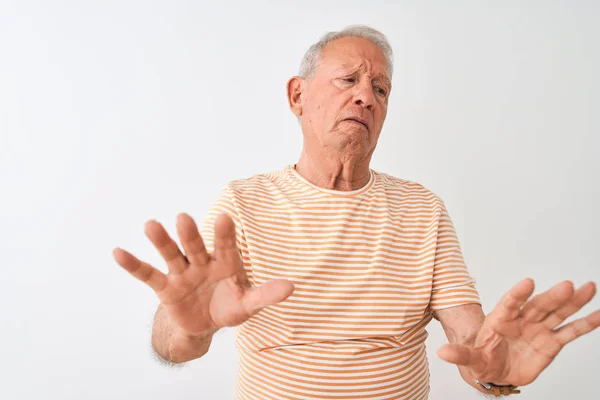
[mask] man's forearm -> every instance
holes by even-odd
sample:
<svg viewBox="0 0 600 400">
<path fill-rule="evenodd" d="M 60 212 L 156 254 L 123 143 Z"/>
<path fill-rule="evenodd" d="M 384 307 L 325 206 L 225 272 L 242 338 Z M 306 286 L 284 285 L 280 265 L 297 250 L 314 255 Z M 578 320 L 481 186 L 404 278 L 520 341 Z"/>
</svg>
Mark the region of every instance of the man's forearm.
<svg viewBox="0 0 600 400">
<path fill-rule="evenodd" d="M 485 319 L 485 315 L 480 304 L 467 304 L 461 306 L 453 307 L 436 311 L 433 313 L 433 317 L 440 321 L 450 344 L 460 344 L 472 347 Z M 465 367 L 457 366 L 461 376 L 466 383 L 482 393 L 485 393 L 482 387 L 476 384 L 471 375 Z"/>
<path fill-rule="evenodd" d="M 215 331 L 208 331 L 202 334 L 196 335 L 190 335 L 182 331 L 171 321 L 163 308 L 159 306 L 155 315 L 152 331 L 152 346 L 156 354 L 165 362 L 178 364 L 196 359 L 201 357 L 208 352 Z"/>
</svg>

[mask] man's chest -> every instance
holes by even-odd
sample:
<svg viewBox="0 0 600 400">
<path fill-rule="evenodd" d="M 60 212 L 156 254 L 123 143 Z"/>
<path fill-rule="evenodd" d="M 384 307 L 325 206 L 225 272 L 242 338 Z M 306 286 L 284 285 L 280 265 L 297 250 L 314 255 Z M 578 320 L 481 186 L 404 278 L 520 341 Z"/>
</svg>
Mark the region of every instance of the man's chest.
<svg viewBox="0 0 600 400">
<path fill-rule="evenodd" d="M 421 318 L 429 302 L 436 245 L 435 225 L 431 214 L 397 204 L 370 202 L 372 203 L 283 205 L 266 209 L 249 209 L 242 212 L 243 236 L 242 254 L 253 284 L 258 285 L 272 279 L 289 279 L 295 283 L 295 293 L 279 307 L 285 307 L 287 316 L 296 315 L 300 321 L 310 316 L 311 325 L 321 318 L 325 321 L 332 318 L 346 319 L 352 329 L 370 329 L 369 325 L 397 327 L 400 321 L 411 323 Z"/>
</svg>

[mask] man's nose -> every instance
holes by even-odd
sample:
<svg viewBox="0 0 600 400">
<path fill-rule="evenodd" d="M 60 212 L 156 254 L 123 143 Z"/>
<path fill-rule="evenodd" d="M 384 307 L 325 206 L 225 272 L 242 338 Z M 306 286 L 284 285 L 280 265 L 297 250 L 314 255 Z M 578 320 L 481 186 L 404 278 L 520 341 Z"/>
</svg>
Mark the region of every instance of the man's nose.
<svg viewBox="0 0 600 400">
<path fill-rule="evenodd" d="M 368 84 L 363 84 L 357 85 L 355 94 L 354 103 L 370 110 L 372 109 L 374 102 L 374 91 L 372 86 L 369 82 Z"/>
</svg>

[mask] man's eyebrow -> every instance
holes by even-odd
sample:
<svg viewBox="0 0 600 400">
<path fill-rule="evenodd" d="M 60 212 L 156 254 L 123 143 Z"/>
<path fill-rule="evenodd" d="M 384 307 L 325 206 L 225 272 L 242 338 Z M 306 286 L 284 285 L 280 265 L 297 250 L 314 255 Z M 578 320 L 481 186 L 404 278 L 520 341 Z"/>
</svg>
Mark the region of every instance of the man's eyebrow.
<svg viewBox="0 0 600 400">
<path fill-rule="evenodd" d="M 385 74 L 381 73 L 374 75 L 374 79 L 378 79 L 388 86 L 391 86 L 391 80 Z M 356 68 L 358 66 L 345 63 L 346 64 L 343 64 L 339 67 L 334 70 L 334 72 L 338 72 L 345 71 Z"/>
</svg>

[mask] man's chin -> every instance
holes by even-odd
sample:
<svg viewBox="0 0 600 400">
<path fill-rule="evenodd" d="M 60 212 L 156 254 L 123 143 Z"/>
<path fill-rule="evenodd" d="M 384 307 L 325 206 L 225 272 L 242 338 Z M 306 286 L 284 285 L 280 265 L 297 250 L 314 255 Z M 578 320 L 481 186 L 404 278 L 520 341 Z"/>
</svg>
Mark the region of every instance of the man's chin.
<svg viewBox="0 0 600 400">
<path fill-rule="evenodd" d="M 365 133 L 360 134 L 359 132 L 341 132 L 341 137 L 339 137 L 335 147 L 340 151 L 345 153 L 352 154 L 365 154 L 369 152 L 371 147 L 368 137 Z"/>
<path fill-rule="evenodd" d="M 365 126 L 361 125 L 360 126 L 356 125 L 352 125 L 352 126 L 336 131 L 338 132 L 345 136 L 352 137 L 362 137 L 367 138 L 371 135 L 369 131 Z"/>
</svg>

